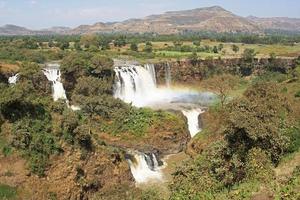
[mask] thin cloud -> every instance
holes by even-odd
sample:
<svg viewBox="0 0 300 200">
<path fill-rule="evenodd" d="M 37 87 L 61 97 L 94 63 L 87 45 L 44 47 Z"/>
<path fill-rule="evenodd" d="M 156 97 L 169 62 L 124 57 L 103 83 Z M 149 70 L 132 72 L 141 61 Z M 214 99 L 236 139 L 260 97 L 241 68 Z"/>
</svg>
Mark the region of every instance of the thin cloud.
<svg viewBox="0 0 300 200">
<path fill-rule="evenodd" d="M 37 3 L 37 1 L 35 0 L 31 0 L 30 3 L 32 5 L 38 4 Z"/>
<path fill-rule="evenodd" d="M 5 8 L 6 4 L 6 1 L 0 1 L 0 9 L 1 9 Z"/>
</svg>

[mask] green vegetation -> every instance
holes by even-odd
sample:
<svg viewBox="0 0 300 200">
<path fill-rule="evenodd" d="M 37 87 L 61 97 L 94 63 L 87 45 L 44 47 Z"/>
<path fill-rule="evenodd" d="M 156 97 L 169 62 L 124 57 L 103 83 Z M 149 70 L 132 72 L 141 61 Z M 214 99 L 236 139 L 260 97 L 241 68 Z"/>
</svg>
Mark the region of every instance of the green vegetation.
<svg viewBox="0 0 300 200">
<path fill-rule="evenodd" d="M 294 95 L 294 84 L 298 84 L 297 88 L 299 89 L 299 79 L 295 77 L 296 67 L 293 71 L 270 72 L 274 68 L 267 68 L 267 71 L 261 76 L 253 78 L 249 84 L 247 89 L 242 95 L 229 100 L 221 107 L 212 107 L 208 112 L 207 116 L 211 121 L 206 121 L 206 127 L 203 131 L 204 136 L 195 137 L 192 142 L 192 149 L 196 152 L 193 158 L 180 166 L 173 175 L 174 179 L 170 185 L 171 193 L 170 199 L 242 199 L 265 198 L 269 195 L 279 199 L 295 199 L 299 198 L 299 167 L 295 168 L 291 178 L 287 181 L 281 180 L 280 175 L 275 174 L 276 170 L 286 171 L 288 168 L 280 165 L 283 162 L 290 162 L 284 159 L 295 153 L 299 155 L 300 144 L 299 117 L 300 113 L 297 109 L 299 103 Z M 213 83 L 215 79 L 219 77 L 220 79 L 225 75 L 219 75 L 211 78 L 207 81 Z M 299 166 L 298 158 L 295 158 L 294 165 Z M 286 78 L 283 80 L 276 78 L 282 76 Z M 218 85 L 225 85 L 220 80 Z M 250 58 L 247 62 L 251 62 Z"/>
<path fill-rule="evenodd" d="M 17 194 L 16 188 L 11 187 L 7 185 L 1 184 L 0 185 L 0 199 L 6 200 L 15 199 L 15 198 Z"/>
<path fill-rule="evenodd" d="M 291 155 L 298 155 L 300 147 L 300 114 L 299 109 L 300 87 L 300 57 L 290 64 L 286 64 L 279 58 L 287 56 L 293 58 L 299 57 L 299 35 L 267 34 L 263 36 L 243 34 L 191 33 L 179 35 L 157 36 L 151 34 L 137 35 L 108 34 L 98 35 L 66 36 L 0 37 L 0 131 L 0 141 L 1 159 L 24 159 L 30 172 L 40 177 L 47 176 L 56 157 L 69 156 L 64 167 L 76 171 L 75 182 L 81 191 L 80 195 L 99 192 L 100 198 L 105 194 L 110 198 L 153 199 L 163 199 L 164 195 L 154 189 L 139 191 L 130 187 L 133 179 L 123 185 L 123 175 L 116 183 L 122 186 L 115 189 L 109 188 L 102 192 L 103 180 L 90 180 L 87 171 L 97 169 L 92 176 L 111 177 L 123 169 L 129 173 L 126 163 L 123 167 L 124 156 L 116 146 L 131 143 L 141 146 L 148 143 L 154 137 L 164 133 L 173 133 L 160 140 L 172 140 L 180 134 L 185 133 L 186 125 L 184 120 L 176 113 L 134 107 L 113 97 L 113 87 L 115 76 L 112 58 L 132 58 L 148 62 L 148 59 L 161 60 L 172 60 L 187 59 L 184 66 L 171 75 L 175 82 L 182 78 L 188 81 L 196 74 L 199 78 L 197 84 L 218 94 L 220 101 L 209 108 L 203 116 L 205 126 L 202 134 L 193 138 L 186 152 L 191 152 L 192 157 L 175 170 L 170 188 L 170 199 L 251 199 L 256 195 L 270 192 L 272 196 L 278 199 L 299 199 L 299 168 L 297 163 L 293 165 L 293 173 L 284 181 L 276 171 L 281 169 L 282 161 L 294 161 Z M 43 62 L 61 60 L 62 80 L 71 105 L 80 105 L 81 110 L 75 112 L 69 108 L 64 101 L 53 102 L 51 95 L 51 86 L 41 71 Z M 16 195 L 16 189 L 5 185 L 0 185 L 0 198 L 13 199 Z M 19 71 L 19 79 L 16 85 L 7 85 L 7 77 Z M 58 199 L 60 194 L 50 191 L 48 195 L 50 199 Z M 95 161 L 96 166 L 90 166 L 89 159 L 104 158 L 101 162 Z M 238 63 L 228 63 L 222 58 L 238 58 Z M 178 73 L 184 68 L 191 68 L 186 75 Z M 5 172 L 7 176 L 13 176 L 14 172 Z M 265 58 L 260 61 L 256 58 Z"/>
</svg>

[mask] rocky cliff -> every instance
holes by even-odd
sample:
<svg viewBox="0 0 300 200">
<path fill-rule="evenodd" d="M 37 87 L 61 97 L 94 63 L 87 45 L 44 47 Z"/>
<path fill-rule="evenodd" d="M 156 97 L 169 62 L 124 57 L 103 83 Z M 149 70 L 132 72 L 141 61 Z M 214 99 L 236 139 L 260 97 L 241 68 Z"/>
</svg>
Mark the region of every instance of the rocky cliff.
<svg viewBox="0 0 300 200">
<path fill-rule="evenodd" d="M 159 84 L 165 84 L 166 74 L 166 69 L 169 64 L 173 83 L 188 84 L 192 84 L 200 81 L 214 74 L 221 72 L 225 72 L 244 76 L 248 76 L 262 73 L 268 69 L 272 71 L 279 71 L 284 73 L 291 69 L 295 67 L 295 60 L 289 59 L 254 59 L 253 62 L 247 62 L 240 58 L 236 58 L 232 59 L 225 59 L 203 60 L 197 60 L 195 61 L 187 60 L 172 62 L 164 62 L 155 64 L 155 68 L 158 81 Z"/>
</svg>

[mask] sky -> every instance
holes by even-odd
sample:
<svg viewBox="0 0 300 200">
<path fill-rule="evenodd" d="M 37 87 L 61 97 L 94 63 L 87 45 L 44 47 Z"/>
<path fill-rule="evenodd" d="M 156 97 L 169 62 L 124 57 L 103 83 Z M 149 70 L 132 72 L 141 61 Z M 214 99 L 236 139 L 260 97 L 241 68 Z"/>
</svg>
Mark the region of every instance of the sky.
<svg viewBox="0 0 300 200">
<path fill-rule="evenodd" d="M 154 14 L 160 14 L 167 11 L 183 10 L 218 5 L 240 16 L 247 16 L 252 15 L 260 17 L 289 17 L 300 18 L 300 0 L 0 0 L 0 26 L 7 24 L 13 24 L 33 29 L 37 29 L 46 28 L 54 26 L 62 26 L 75 27 L 84 24 L 93 24 L 97 22 L 109 22 L 120 21 L 132 18 L 139 18 Z"/>
</svg>

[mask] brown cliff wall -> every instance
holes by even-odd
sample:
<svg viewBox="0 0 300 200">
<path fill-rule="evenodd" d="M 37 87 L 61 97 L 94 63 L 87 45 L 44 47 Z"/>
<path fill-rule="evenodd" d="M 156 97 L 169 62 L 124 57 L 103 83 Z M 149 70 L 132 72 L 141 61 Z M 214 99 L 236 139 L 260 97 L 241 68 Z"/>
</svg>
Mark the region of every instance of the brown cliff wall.
<svg viewBox="0 0 300 200">
<path fill-rule="evenodd" d="M 222 72 L 234 74 L 236 75 L 247 76 L 260 74 L 269 69 L 270 71 L 286 73 L 287 72 L 295 67 L 295 60 L 289 59 L 256 59 L 251 62 L 246 62 L 242 59 L 238 58 L 232 59 L 226 59 L 204 60 L 200 60 L 194 61 L 188 60 L 172 62 L 169 63 L 165 62 L 155 64 L 156 73 L 157 79 L 159 84 L 165 84 L 166 76 L 166 71 L 168 64 L 170 67 L 171 75 L 173 83 L 194 83 L 202 80 L 214 74 L 222 73 Z"/>
</svg>

